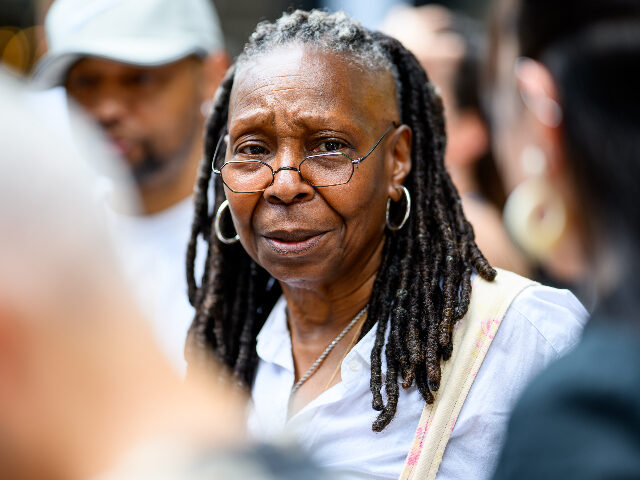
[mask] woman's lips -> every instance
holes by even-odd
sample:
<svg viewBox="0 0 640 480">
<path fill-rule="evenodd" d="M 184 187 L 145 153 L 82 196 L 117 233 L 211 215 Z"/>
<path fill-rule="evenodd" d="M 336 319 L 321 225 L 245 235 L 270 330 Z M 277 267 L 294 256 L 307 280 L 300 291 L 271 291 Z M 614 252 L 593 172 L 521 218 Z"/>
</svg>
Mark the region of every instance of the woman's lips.
<svg viewBox="0 0 640 480">
<path fill-rule="evenodd" d="M 268 246 L 277 253 L 281 255 L 299 255 L 308 252 L 316 246 L 327 232 L 307 231 L 292 231 L 290 232 L 275 232 L 264 235 L 265 240 Z"/>
</svg>

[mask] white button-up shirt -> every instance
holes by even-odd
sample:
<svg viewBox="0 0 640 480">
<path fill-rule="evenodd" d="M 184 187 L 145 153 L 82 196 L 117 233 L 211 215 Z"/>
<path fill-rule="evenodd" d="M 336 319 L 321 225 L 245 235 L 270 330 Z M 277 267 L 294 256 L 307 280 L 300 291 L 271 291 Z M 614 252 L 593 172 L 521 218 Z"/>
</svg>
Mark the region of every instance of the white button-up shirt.
<svg viewBox="0 0 640 480">
<path fill-rule="evenodd" d="M 260 358 L 252 393 L 252 406 L 249 416 L 249 430 L 256 439 L 267 440 L 286 434 L 292 434 L 320 465 L 347 479 L 397 479 L 401 472 L 425 403 L 415 386 L 407 390 L 401 387 L 397 410 L 393 420 L 381 433 L 373 432 L 371 426 L 378 413 L 371 408 L 372 396 L 369 387 L 371 366 L 370 357 L 375 338 L 375 325 L 346 356 L 341 366 L 341 381 L 320 395 L 287 420 L 287 409 L 291 389 L 294 383 L 294 366 L 286 317 L 286 301 L 282 297 L 277 303 L 257 338 L 257 352 Z M 438 480 L 485 479 L 491 476 L 503 440 L 508 416 L 514 403 L 530 378 L 548 363 L 577 342 L 588 313 L 570 291 L 540 286 L 531 286 L 522 291 L 514 300 L 507 312 L 473 384 L 453 430 L 437 476 Z M 382 353 L 382 371 L 384 376 L 387 367 Z"/>
</svg>

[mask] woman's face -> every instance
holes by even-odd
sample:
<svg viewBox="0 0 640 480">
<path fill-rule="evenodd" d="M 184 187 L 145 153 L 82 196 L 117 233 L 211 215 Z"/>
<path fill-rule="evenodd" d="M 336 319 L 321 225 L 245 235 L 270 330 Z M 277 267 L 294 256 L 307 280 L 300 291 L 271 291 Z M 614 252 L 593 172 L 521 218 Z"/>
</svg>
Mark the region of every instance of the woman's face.
<svg viewBox="0 0 640 480">
<path fill-rule="evenodd" d="M 403 193 L 399 188 L 410 169 L 411 130 L 404 126 L 391 129 L 372 154 L 357 166 L 350 181 L 344 185 L 314 188 L 303 180 L 296 170 L 282 170 L 276 174 L 273 184 L 262 193 L 234 193 L 225 187 L 236 230 L 247 253 L 277 279 L 292 286 L 337 285 L 356 280 L 366 269 L 378 268 L 384 239 L 386 198 L 399 201 Z M 393 77 L 387 72 L 370 72 L 344 57 L 303 46 L 290 45 L 251 60 L 236 72 L 229 108 L 226 160 L 257 158 L 269 164 L 274 171 L 283 167 L 297 168 L 306 155 L 338 150 L 356 158 L 365 155 L 393 122 L 400 122 Z"/>
</svg>

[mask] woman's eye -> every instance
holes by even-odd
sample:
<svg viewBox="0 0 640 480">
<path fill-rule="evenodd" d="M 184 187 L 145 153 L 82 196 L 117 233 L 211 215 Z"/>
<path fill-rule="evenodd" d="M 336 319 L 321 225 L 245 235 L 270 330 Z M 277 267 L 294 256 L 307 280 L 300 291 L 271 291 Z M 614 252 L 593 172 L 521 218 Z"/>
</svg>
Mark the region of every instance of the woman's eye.
<svg viewBox="0 0 640 480">
<path fill-rule="evenodd" d="M 335 140 L 329 140 L 331 141 L 326 141 L 321 144 L 320 145 L 320 150 L 329 152 L 334 151 L 338 151 L 345 148 L 346 146 L 345 144 L 339 141 Z"/>
<path fill-rule="evenodd" d="M 243 153 L 242 154 L 255 156 L 256 155 L 262 155 L 266 153 L 267 152 L 265 148 L 258 145 L 251 145 L 243 147 L 239 151 L 239 153 Z"/>
</svg>

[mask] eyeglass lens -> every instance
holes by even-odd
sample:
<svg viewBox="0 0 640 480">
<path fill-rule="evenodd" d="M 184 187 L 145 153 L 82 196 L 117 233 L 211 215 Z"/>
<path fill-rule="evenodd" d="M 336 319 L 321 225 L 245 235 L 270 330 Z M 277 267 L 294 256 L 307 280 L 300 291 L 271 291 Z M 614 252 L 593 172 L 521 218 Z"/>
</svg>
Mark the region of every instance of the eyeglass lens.
<svg viewBox="0 0 640 480">
<path fill-rule="evenodd" d="M 349 157 L 337 152 L 323 155 L 315 155 L 307 157 L 300 164 L 299 171 L 303 180 L 315 187 L 322 187 L 340 185 L 348 182 L 353 174 L 353 162 Z M 257 160 L 252 160 L 237 161 L 231 160 L 222 167 L 221 172 L 223 182 L 232 190 L 238 192 L 253 192 L 262 191 L 269 187 L 274 178 L 274 172 L 268 164 Z"/>
</svg>

